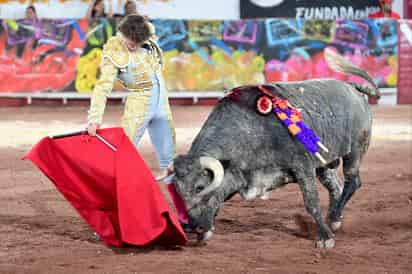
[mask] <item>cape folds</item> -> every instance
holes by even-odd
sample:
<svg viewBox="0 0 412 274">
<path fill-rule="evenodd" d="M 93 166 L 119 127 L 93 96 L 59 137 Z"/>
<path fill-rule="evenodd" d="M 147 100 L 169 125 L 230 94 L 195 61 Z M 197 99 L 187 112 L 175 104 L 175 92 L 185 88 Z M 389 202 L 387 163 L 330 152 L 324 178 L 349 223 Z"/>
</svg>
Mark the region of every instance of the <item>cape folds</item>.
<svg viewBox="0 0 412 274">
<path fill-rule="evenodd" d="M 161 191 L 150 170 L 121 128 L 110 128 L 97 131 L 101 136 L 116 148 L 116 152 L 99 139 L 85 134 L 55 138 L 45 137 L 31 149 L 24 158 L 33 162 L 54 184 L 58 190 L 100 237 L 106 244 L 119 247 L 127 244 L 141 246 L 147 245 L 152 243 L 170 245 L 184 245 L 187 239 L 174 213 L 170 209 Z"/>
</svg>

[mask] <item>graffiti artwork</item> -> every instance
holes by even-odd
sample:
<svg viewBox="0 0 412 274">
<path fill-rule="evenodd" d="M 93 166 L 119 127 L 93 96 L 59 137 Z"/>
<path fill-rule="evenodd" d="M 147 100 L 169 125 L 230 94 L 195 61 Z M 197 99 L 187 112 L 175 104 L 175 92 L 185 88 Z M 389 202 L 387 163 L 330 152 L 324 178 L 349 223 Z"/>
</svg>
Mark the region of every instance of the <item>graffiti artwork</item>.
<svg viewBox="0 0 412 274">
<path fill-rule="evenodd" d="M 86 36 L 88 45 L 92 47 L 102 47 L 107 40 L 113 35 L 114 31 L 114 25 L 112 22 L 105 18 L 100 18 L 102 19 L 93 20 L 89 21 L 87 29 L 87 34 Z"/>
<path fill-rule="evenodd" d="M 222 38 L 222 33 L 221 28 L 222 26 L 220 21 L 197 21 L 193 20 L 188 22 L 189 37 L 192 41 L 199 42 L 203 42 L 208 41 L 212 39 L 216 39 L 221 40 Z"/>
<path fill-rule="evenodd" d="M 342 20 L 332 21 L 289 19 L 257 19 L 253 20 L 219 21 L 153 20 L 159 44 L 164 52 L 164 68 L 166 84 L 171 91 L 215 91 L 229 89 L 235 86 L 276 81 L 292 81 L 323 77 L 331 77 L 353 81 L 360 81 L 329 70 L 323 57 L 324 48 L 329 48 L 340 53 L 369 72 L 380 87 L 395 87 L 397 82 L 397 42 L 398 44 L 397 22 L 389 19 L 367 20 Z M 99 76 L 99 66 L 102 48 L 108 39 L 116 33 L 117 20 L 100 19 L 95 21 L 75 20 L 43 20 L 33 23 L 22 20 L 3 20 L 0 29 L 0 78 L 9 80 L 0 82 L 0 92 L 63 91 L 91 92 Z"/>
<path fill-rule="evenodd" d="M 303 39 L 302 34 L 301 24 L 302 20 L 288 19 L 267 19 L 265 22 L 266 27 L 267 41 L 268 46 L 273 47 L 282 45 L 288 47 Z"/>
<path fill-rule="evenodd" d="M 181 41 L 187 36 L 187 32 L 185 24 L 182 20 L 152 20 L 155 27 L 159 45 L 163 50 L 167 50 L 171 49 L 176 48 L 177 44 Z"/>
<path fill-rule="evenodd" d="M 86 22 L 79 20 L 41 20 L 33 22 L 25 20 L 3 20 L 0 35 L 1 46 L 0 49 L 0 69 L 1 73 L 0 88 L 0 92 L 25 92 L 48 91 L 60 91 L 69 89 L 76 75 L 76 64 L 85 44 L 84 39 L 85 36 Z"/>
<path fill-rule="evenodd" d="M 252 44 L 256 43 L 257 39 L 257 35 L 258 29 L 257 22 L 250 20 L 245 20 L 243 21 L 229 21 L 225 22 L 223 37 L 224 41 L 230 41 L 242 43 L 247 43 Z"/>
<path fill-rule="evenodd" d="M 303 29 L 304 39 L 310 40 L 321 41 L 327 43 L 329 43 L 333 41 L 335 30 L 336 32 L 336 25 L 335 21 L 325 20 L 308 20 L 304 22 Z"/>
<path fill-rule="evenodd" d="M 378 19 L 371 22 L 371 27 L 373 31 L 376 43 L 375 45 L 375 50 L 384 52 L 389 53 L 393 53 L 393 50 L 396 50 L 398 41 L 397 24 L 393 20 L 382 18 L 384 19 Z"/>
<path fill-rule="evenodd" d="M 103 46 L 109 38 L 113 36 L 115 32 L 116 20 L 109 20 L 105 18 L 100 18 L 102 19 L 90 20 L 88 23 L 85 40 L 85 44 L 80 58 L 77 63 L 76 69 L 77 71 L 74 84 L 75 89 L 80 93 L 91 93 L 99 75 L 99 65 L 101 60 L 102 50 Z"/>
<path fill-rule="evenodd" d="M 353 48 L 367 48 L 367 39 L 369 28 L 367 24 L 363 22 L 357 21 L 350 21 L 346 20 L 344 21 L 338 21 L 336 24 L 336 28 L 335 32 L 334 43 Z"/>
</svg>

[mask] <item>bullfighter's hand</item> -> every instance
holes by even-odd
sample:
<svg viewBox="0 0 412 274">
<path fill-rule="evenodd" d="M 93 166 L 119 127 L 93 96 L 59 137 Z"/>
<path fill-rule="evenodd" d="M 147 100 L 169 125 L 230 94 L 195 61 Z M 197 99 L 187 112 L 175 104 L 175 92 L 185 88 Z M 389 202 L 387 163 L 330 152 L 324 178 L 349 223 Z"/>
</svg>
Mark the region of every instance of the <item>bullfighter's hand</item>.
<svg viewBox="0 0 412 274">
<path fill-rule="evenodd" d="M 96 136 L 97 129 L 101 126 L 100 125 L 96 123 L 92 123 L 88 124 L 86 129 L 88 134 L 92 136 Z"/>
</svg>

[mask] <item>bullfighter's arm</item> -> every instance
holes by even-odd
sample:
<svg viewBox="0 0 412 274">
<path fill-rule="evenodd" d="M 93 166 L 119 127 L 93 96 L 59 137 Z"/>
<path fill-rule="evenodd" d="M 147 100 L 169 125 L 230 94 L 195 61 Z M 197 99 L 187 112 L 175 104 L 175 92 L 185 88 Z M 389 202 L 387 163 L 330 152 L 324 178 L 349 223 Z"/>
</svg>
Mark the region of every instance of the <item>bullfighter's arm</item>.
<svg viewBox="0 0 412 274">
<path fill-rule="evenodd" d="M 94 88 L 91 101 L 88 118 L 88 124 L 94 123 L 101 124 L 106 103 L 107 97 L 112 91 L 117 74 L 118 69 L 126 67 L 129 60 L 129 55 L 127 49 L 122 42 L 119 36 L 115 36 L 110 38 L 103 48 L 102 59 L 100 66 L 100 76 Z"/>
<path fill-rule="evenodd" d="M 107 97 L 112 90 L 114 83 L 116 77 L 117 69 L 107 58 L 103 58 L 100 67 L 101 74 L 94 88 L 93 93 L 91 99 L 90 108 L 88 114 L 88 124 L 94 123 L 101 124 L 102 122 L 103 115 L 105 108 Z"/>
</svg>

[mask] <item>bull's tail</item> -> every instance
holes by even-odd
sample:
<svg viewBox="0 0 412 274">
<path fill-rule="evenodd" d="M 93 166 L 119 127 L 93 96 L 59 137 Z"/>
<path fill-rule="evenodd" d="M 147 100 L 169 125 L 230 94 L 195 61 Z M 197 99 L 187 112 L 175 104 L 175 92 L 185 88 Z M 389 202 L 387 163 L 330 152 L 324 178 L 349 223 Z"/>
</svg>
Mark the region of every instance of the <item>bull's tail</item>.
<svg viewBox="0 0 412 274">
<path fill-rule="evenodd" d="M 357 84 L 353 83 L 352 84 L 358 91 L 372 97 L 379 99 L 381 96 L 380 92 L 373 80 L 367 72 L 356 66 L 352 64 L 342 56 L 330 49 L 326 48 L 324 53 L 325 59 L 329 67 L 333 70 L 337 72 L 359 76 L 367 81 L 371 84 L 371 87 Z"/>
</svg>

